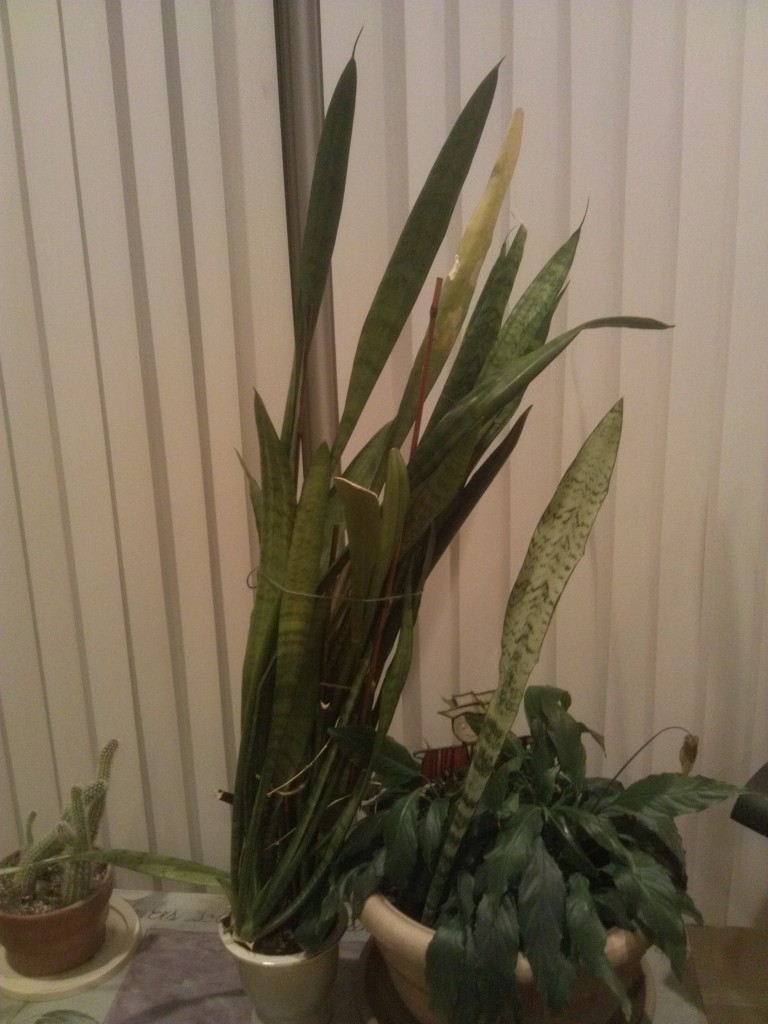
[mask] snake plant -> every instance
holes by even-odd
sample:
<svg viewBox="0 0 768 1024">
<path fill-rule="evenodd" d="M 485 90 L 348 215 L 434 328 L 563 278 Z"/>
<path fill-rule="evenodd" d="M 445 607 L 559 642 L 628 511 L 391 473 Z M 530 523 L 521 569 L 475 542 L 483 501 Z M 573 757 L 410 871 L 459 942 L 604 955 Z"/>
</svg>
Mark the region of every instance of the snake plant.
<svg viewBox="0 0 768 1024">
<path fill-rule="evenodd" d="M 307 358 L 331 262 L 344 195 L 356 93 L 355 58 L 345 67 L 327 110 L 317 156 L 294 295 L 293 369 L 281 424 L 273 423 L 258 392 L 253 403 L 261 466 L 247 475 L 259 538 L 259 564 L 243 669 L 241 735 L 232 807 L 231 871 L 227 880 L 234 933 L 245 945 L 265 947 L 315 913 L 331 868 L 358 811 L 370 778 L 370 760 L 381 750 L 411 664 L 414 628 L 426 578 L 517 444 L 527 416 L 520 408 L 525 388 L 587 327 L 662 328 L 658 321 L 631 317 L 610 317 L 585 323 L 548 340 L 551 321 L 563 294 L 579 240 L 580 228 L 559 248 L 507 312 L 526 239 L 524 226 L 502 245 L 477 296 L 476 287 L 519 150 L 524 116 L 516 110 L 483 193 L 462 237 L 452 271 L 437 285 L 431 310 L 415 311 L 425 321 L 424 339 L 394 415 L 349 457 L 348 446 L 367 402 L 426 283 L 477 148 L 496 89 L 497 69 L 492 70 L 473 93 L 449 134 L 406 221 L 363 324 L 336 436 L 302 458 Z M 352 767 L 332 731 L 352 726 L 369 728 L 375 738 L 367 760 Z M 455 358 L 427 423 L 421 423 L 425 400 L 455 348 Z M 164 873 L 162 859 L 132 854 L 131 867 Z M 173 862 L 173 877 L 183 878 L 183 864 Z"/>
</svg>

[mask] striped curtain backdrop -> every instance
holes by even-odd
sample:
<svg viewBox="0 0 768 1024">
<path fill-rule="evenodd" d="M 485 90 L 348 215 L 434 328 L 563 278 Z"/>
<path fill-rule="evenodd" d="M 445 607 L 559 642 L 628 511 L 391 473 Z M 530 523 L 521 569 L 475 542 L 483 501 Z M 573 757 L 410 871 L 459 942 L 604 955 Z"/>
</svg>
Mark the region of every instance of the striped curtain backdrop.
<svg viewBox="0 0 768 1024">
<path fill-rule="evenodd" d="M 594 752 L 591 768 L 612 774 L 658 728 L 678 723 L 701 735 L 700 771 L 741 783 L 768 758 L 768 344 L 768 295 L 763 280 L 768 254 L 768 6 L 758 0 L 573 0 L 319 0 L 323 80 L 327 99 L 358 35 L 358 112 L 333 280 L 336 367 L 342 399 L 359 330 L 398 231 L 462 102 L 489 68 L 504 57 L 494 109 L 435 273 L 450 270 L 461 226 L 479 195 L 514 106 L 526 109 L 523 149 L 497 240 L 522 220 L 529 237 L 522 274 L 526 283 L 586 214 L 581 246 L 557 327 L 620 311 L 655 316 L 676 326 L 659 334 L 602 332 L 582 337 L 530 392 L 533 411 L 514 459 L 430 580 L 421 612 L 416 662 L 396 725 L 412 748 L 449 741 L 449 725 L 439 714 L 445 695 L 494 686 L 505 602 L 530 535 L 560 476 L 601 414 L 623 394 L 626 425 L 614 484 L 583 562 L 562 601 L 534 679 L 570 689 L 578 717 L 606 734 L 607 756 Z M 50 819 L 72 781 L 88 778 L 98 745 L 119 738 L 107 839 L 226 865 L 229 815 L 212 793 L 232 779 L 240 664 L 250 604 L 246 578 L 256 556 L 236 448 L 255 466 L 250 390 L 256 384 L 277 416 L 290 368 L 290 293 L 272 3 L 229 0 L 8 0 L 0 6 L 2 133 L 0 332 L 2 571 L 0 575 L 0 817 L 4 843 L 31 807 Z M 768 842 L 729 821 L 727 806 L 684 824 L 693 895 L 709 921 L 768 925 Z M 364 431 L 391 414 L 428 316 L 431 280 L 413 324 L 396 349 Z M 671 732 L 643 751 L 625 774 L 675 769 L 680 736 Z"/>
</svg>

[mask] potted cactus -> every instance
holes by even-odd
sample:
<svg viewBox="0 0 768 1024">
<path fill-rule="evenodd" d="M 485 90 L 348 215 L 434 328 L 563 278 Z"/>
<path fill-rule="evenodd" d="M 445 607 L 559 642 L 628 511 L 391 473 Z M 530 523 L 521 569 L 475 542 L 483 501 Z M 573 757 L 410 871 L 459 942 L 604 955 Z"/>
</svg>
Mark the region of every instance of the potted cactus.
<svg viewBox="0 0 768 1024">
<path fill-rule="evenodd" d="M 23 849 L 3 859 L 0 877 L 0 943 L 5 947 L 7 964 L 20 974 L 33 977 L 56 974 L 79 966 L 95 955 L 105 940 L 107 918 L 113 883 L 111 866 L 97 860 L 81 859 L 81 855 L 94 856 L 95 842 L 105 806 L 112 761 L 118 744 L 113 738 L 100 752 L 95 779 L 84 787 L 75 784 L 71 790 L 71 802 L 63 811 L 60 821 L 44 836 L 36 840 L 33 836 L 34 810 L 26 821 L 26 841 Z"/>
</svg>

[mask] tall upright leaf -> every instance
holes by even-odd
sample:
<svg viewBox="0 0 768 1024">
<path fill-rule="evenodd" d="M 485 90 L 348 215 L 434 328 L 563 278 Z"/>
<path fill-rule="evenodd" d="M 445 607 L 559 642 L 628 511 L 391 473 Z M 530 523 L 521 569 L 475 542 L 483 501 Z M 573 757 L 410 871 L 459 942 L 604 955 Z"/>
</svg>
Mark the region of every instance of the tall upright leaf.
<svg viewBox="0 0 768 1024">
<path fill-rule="evenodd" d="M 441 150 L 420 194 L 411 210 L 364 323 L 353 362 L 351 377 L 343 413 L 332 453 L 334 464 L 338 462 L 376 382 L 401 332 L 419 294 L 448 227 L 452 213 L 479 142 L 496 88 L 498 71 L 496 67 L 481 83 L 462 111 Z"/>
<path fill-rule="evenodd" d="M 355 107 L 357 76 L 354 55 L 345 67 L 334 91 L 325 116 L 316 158 L 295 285 L 294 310 L 295 351 L 292 377 L 287 396 L 282 433 L 282 439 L 292 456 L 294 452 L 307 352 L 311 343 L 330 268 L 343 203 Z"/>
<path fill-rule="evenodd" d="M 604 417 L 587 440 L 564 476 L 533 535 L 522 567 L 509 598 L 503 629 L 498 687 L 488 708 L 438 866 L 432 880 L 423 916 L 425 924 L 433 921 L 459 847 L 469 825 L 476 804 L 492 771 L 505 738 L 515 719 L 527 681 L 537 661 L 551 619 L 568 580 L 584 553 L 591 528 L 607 493 L 620 440 L 622 417 L 621 400 Z"/>
</svg>

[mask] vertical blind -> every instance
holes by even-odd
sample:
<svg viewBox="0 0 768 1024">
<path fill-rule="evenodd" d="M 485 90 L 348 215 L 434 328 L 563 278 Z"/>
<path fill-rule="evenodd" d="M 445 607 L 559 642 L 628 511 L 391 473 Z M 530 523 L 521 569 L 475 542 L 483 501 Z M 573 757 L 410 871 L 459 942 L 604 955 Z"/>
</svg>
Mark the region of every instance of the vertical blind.
<svg viewBox="0 0 768 1024">
<path fill-rule="evenodd" d="M 676 326 L 658 334 L 601 332 L 581 337 L 529 392 L 533 410 L 514 459 L 430 579 L 421 611 L 416 662 L 396 723 L 412 748 L 449 740 L 448 723 L 437 714 L 450 693 L 494 686 L 505 602 L 530 535 L 560 476 L 601 414 L 623 394 L 626 423 L 616 476 L 587 553 L 558 610 L 534 679 L 570 689 L 577 716 L 606 735 L 607 755 L 593 754 L 591 768 L 612 773 L 658 728 L 679 723 L 701 735 L 700 771 L 742 783 L 768 756 L 768 517 L 768 345 L 768 296 L 762 280 L 768 254 L 768 8 L 761 2 L 498 0 L 320 0 L 323 72 L 327 99 L 358 35 L 358 112 L 333 279 L 337 368 L 342 396 L 358 332 L 401 225 L 462 102 L 489 68 L 503 58 L 495 106 L 434 274 L 445 274 L 514 106 L 525 108 L 524 146 L 497 238 L 524 221 L 529 239 L 521 275 L 527 281 L 585 217 L 580 250 L 556 327 L 622 311 L 659 317 Z M 72 782 L 88 779 L 97 748 L 113 735 L 121 744 L 114 770 L 108 840 L 227 865 L 228 815 L 213 793 L 232 780 L 240 665 L 250 604 L 246 581 L 255 552 L 237 449 L 255 467 L 250 390 L 256 385 L 276 418 L 289 374 L 291 318 L 272 3 L 257 1 L 10 0 L 0 7 L 2 214 L 0 341 L 2 572 L 0 582 L 0 817 L 20 831 L 29 808 L 50 821 Z M 685 824 L 693 895 L 711 922 L 768 924 L 766 841 L 729 821 L 727 806 Z M 431 280 L 380 386 L 366 431 L 391 414 L 428 316 Z M 627 768 L 627 777 L 676 767 L 679 735 L 665 733 Z"/>
</svg>

